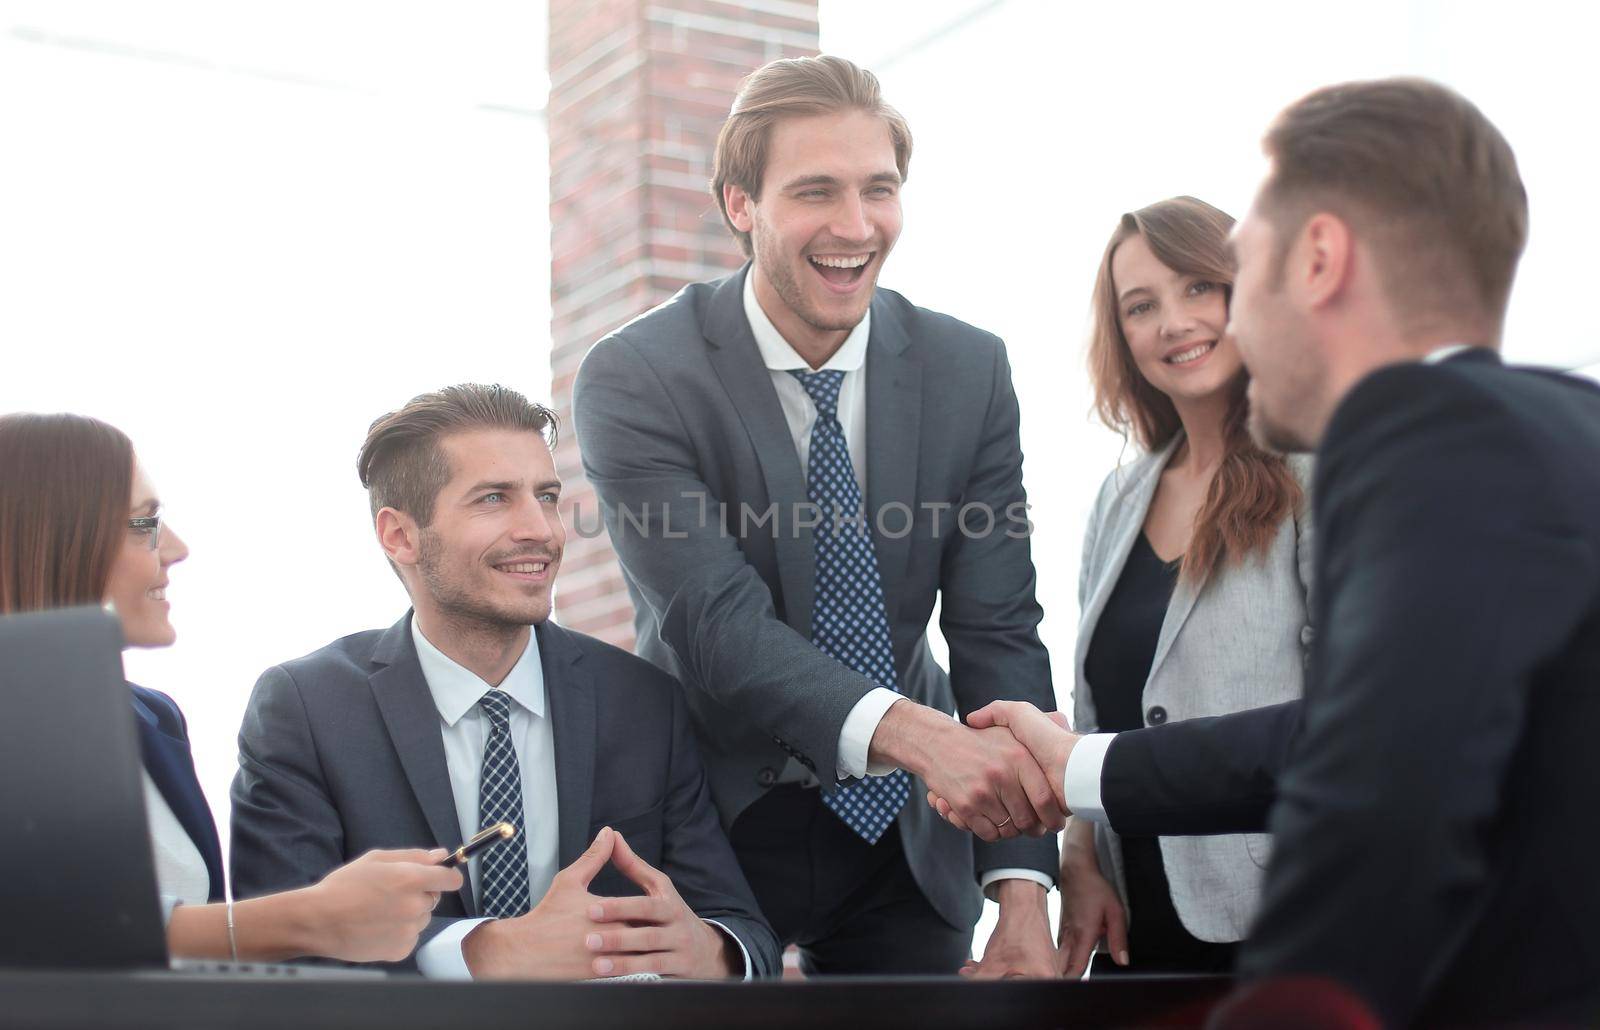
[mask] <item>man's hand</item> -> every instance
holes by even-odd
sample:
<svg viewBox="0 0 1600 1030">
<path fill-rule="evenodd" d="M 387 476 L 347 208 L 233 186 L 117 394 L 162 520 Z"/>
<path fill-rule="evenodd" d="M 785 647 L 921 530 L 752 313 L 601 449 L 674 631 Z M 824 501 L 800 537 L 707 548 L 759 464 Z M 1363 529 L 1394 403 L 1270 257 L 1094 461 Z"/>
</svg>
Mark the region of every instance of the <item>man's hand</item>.
<svg viewBox="0 0 1600 1030">
<path fill-rule="evenodd" d="M 1115 889 L 1100 873 L 1094 849 L 1094 831 L 1092 826 L 1075 819 L 1068 827 L 1063 843 L 1060 878 L 1061 901 L 1058 958 L 1062 976 L 1077 980 L 1084 975 L 1097 943 L 1104 937 L 1114 962 L 1125 967 L 1129 962 L 1125 911 Z"/>
<path fill-rule="evenodd" d="M 594 877 L 611 861 L 622 838 L 608 827 L 599 832 L 589 848 L 570 865 L 555 876 L 547 893 L 531 911 L 519 917 L 489 921 L 478 926 L 462 940 L 463 955 L 475 979 L 529 978 L 563 980 L 585 979 L 593 976 L 592 957 L 584 944 L 589 933 L 623 929 L 625 925 L 597 923 L 590 912 L 601 899 L 587 890 Z"/>
<path fill-rule="evenodd" d="M 1043 772 L 1050 799 L 1042 803 L 1040 811 L 1050 810 L 1048 826 L 1053 830 L 1061 830 L 1069 813 L 1064 794 L 1065 763 L 1080 736 L 1072 732 L 1064 714 L 1059 712 L 1044 713 L 1028 702 L 996 701 L 970 714 L 967 721 L 971 728 L 991 733 L 998 729 L 1006 730 Z M 953 801 L 930 780 L 927 801 L 944 818 L 959 829 L 969 830 L 985 840 L 993 839 L 986 835 L 987 825 L 972 822 L 962 804 Z"/>
<path fill-rule="evenodd" d="M 959 970 L 961 975 L 977 979 L 1025 978 L 1056 978 L 1058 974 L 1055 951 L 1052 943 L 1045 900 L 1046 890 L 1038 884 L 1027 880 L 1004 880 L 997 889 L 1000 912 L 994 932 L 989 939 L 981 962 L 970 961 Z"/>
<path fill-rule="evenodd" d="M 870 753 L 874 760 L 889 761 L 918 775 L 927 783 L 931 794 L 943 799 L 960 821 L 955 824 L 991 842 L 1024 834 L 1039 837 L 1061 830 L 1064 824 L 1056 789 L 1048 782 L 1047 773 L 1013 734 L 997 725 L 964 727 L 942 713 L 904 699 L 891 706 L 874 734 Z M 996 707 L 993 703 L 972 717 Z"/>
<path fill-rule="evenodd" d="M 738 943 L 698 917 L 680 897 L 669 877 L 639 858 L 618 834 L 611 861 L 622 874 L 645 890 L 645 897 L 597 898 L 589 907 L 588 916 L 597 926 L 585 939 L 595 976 L 611 976 L 647 972 L 667 977 L 702 979 L 725 978 L 744 968 Z"/>
</svg>

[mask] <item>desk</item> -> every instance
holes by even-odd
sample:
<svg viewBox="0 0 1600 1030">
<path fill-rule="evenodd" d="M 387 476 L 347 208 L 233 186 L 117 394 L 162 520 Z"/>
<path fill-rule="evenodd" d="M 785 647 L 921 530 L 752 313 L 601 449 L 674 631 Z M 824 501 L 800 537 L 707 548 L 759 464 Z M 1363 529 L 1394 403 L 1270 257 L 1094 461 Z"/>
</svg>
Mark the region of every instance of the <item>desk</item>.
<svg viewBox="0 0 1600 1030">
<path fill-rule="evenodd" d="M 1017 981 L 972 983 L 952 978 L 894 980 L 837 978 L 803 982 L 611 984 L 493 984 L 435 983 L 412 977 L 367 981 L 229 979 L 172 974 L 102 974 L 0 971 L 0 1024 L 8 1028 L 167 1030 L 187 1026 L 222 1030 L 407 1030 L 413 1028 L 464 1030 L 628 1027 L 697 1030 L 716 1026 L 845 1030 L 905 1027 L 926 1030 L 943 1027 L 1024 1028 L 1032 1027 L 1195 1026 L 1229 985 L 1227 978 L 1119 978 L 1098 982 Z"/>
</svg>

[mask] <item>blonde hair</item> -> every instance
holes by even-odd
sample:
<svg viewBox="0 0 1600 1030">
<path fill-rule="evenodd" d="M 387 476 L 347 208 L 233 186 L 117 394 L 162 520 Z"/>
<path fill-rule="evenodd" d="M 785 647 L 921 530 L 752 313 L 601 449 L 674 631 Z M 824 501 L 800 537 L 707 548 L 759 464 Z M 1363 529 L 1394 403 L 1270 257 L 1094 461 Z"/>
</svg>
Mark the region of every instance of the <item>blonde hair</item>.
<svg viewBox="0 0 1600 1030">
<path fill-rule="evenodd" d="M 842 58 L 826 55 L 774 60 L 751 74 L 744 82 L 717 139 L 710 188 L 725 221 L 747 258 L 752 254 L 750 235 L 734 226 L 728 215 L 724 186 L 731 184 L 740 187 L 753 199 L 759 199 L 772 128 L 781 118 L 860 110 L 884 118 L 890 133 L 901 181 L 907 177 L 912 145 L 910 130 L 902 116 L 882 100 L 879 82 L 873 74 Z"/>
</svg>

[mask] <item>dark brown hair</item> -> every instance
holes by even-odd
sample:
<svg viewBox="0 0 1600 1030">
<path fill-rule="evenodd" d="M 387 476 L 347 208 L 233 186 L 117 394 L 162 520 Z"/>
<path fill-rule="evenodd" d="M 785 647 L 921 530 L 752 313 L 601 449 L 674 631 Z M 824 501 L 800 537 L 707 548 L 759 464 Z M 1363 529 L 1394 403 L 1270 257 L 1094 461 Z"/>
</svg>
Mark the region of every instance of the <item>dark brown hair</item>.
<svg viewBox="0 0 1600 1030">
<path fill-rule="evenodd" d="M 730 183 L 741 188 L 753 199 L 759 199 L 773 126 L 785 117 L 825 114 L 856 109 L 884 118 L 891 136 L 897 168 L 903 182 L 907 178 L 912 147 L 911 131 L 902 116 L 882 100 L 879 82 L 873 74 L 842 58 L 826 55 L 774 60 L 752 73 L 743 83 L 716 141 L 711 190 L 727 225 L 747 258 L 753 253 L 749 234 L 738 230 L 729 218 L 723 188 Z"/>
<path fill-rule="evenodd" d="M 1409 330 L 1432 324 L 1460 325 L 1465 319 L 1493 337 L 1469 342 L 1498 343 L 1515 270 L 1527 236 L 1527 198 L 1510 144 L 1470 101 L 1442 85 L 1411 77 L 1334 85 L 1315 91 L 1284 110 L 1269 128 L 1262 145 L 1273 166 L 1261 195 L 1261 207 L 1278 234 L 1278 267 L 1302 224 L 1313 214 L 1326 210 L 1353 224 L 1371 242 L 1388 299 Z"/>
<path fill-rule="evenodd" d="M 68 414 L 11 414 L 0 416 L 0 614 L 103 602 L 117 550 L 125 541 L 133 478 L 134 452 L 129 437 L 110 425 L 91 418 Z"/>
<path fill-rule="evenodd" d="M 478 429 L 501 428 L 538 432 L 554 448 L 557 436 L 557 420 L 554 412 L 516 391 L 500 385 L 460 384 L 414 397 L 404 407 L 374 420 L 358 456 L 357 469 L 361 483 L 367 488 L 373 515 L 386 506 L 408 513 L 423 527 L 430 525 L 437 495 L 448 483 L 453 472 L 439 443 L 453 433 Z"/>
<path fill-rule="evenodd" d="M 1175 197 L 1123 215 L 1105 250 L 1094 287 L 1088 364 L 1095 395 L 1094 408 L 1106 424 L 1152 453 L 1169 443 L 1183 426 L 1171 398 L 1149 383 L 1138 369 L 1121 326 L 1111 262 L 1118 247 L 1129 238 L 1142 236 L 1157 259 L 1173 271 L 1210 280 L 1231 294 L 1233 272 L 1226 245 L 1234 218 L 1193 197 Z M 1302 490 L 1282 458 L 1257 448 L 1248 431 L 1247 375 L 1241 374 L 1232 384 L 1224 428 L 1225 453 L 1197 516 L 1191 543 L 1183 558 L 1182 575 L 1194 582 L 1204 581 L 1224 559 L 1235 561 L 1269 547 L 1283 519 L 1297 511 L 1302 501 Z"/>
</svg>

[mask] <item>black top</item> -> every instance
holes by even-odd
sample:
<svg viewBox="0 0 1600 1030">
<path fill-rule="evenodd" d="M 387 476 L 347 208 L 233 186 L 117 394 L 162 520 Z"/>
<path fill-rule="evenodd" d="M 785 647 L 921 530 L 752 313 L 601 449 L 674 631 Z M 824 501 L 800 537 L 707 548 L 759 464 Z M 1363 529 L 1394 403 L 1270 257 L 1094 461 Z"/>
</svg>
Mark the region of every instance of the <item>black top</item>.
<svg viewBox="0 0 1600 1030">
<path fill-rule="evenodd" d="M 1178 562 L 1164 563 L 1141 531 L 1098 622 L 1085 660 L 1085 674 L 1097 714 L 1099 732 L 1119 732 L 1145 727 L 1143 691 L 1150 673 L 1159 637 L 1178 576 Z M 1230 970 L 1235 946 L 1199 941 L 1184 928 L 1172 904 L 1157 837 L 1123 835 L 1122 852 L 1129 911 L 1129 969 L 1140 971 L 1205 972 Z M 1111 963 L 1097 959 L 1094 973 L 1110 972 Z"/>
</svg>

